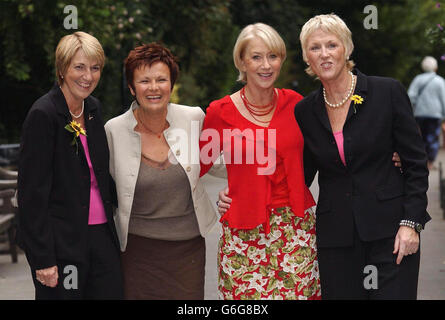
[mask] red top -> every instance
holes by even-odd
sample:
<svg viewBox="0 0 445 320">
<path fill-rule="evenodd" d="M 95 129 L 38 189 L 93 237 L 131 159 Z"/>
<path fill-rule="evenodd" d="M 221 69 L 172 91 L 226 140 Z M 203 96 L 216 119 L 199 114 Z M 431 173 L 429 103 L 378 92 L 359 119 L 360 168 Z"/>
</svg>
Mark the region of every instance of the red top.
<svg viewBox="0 0 445 320">
<path fill-rule="evenodd" d="M 220 221 L 227 221 L 230 228 L 247 229 L 252 229 L 263 223 L 267 234 L 270 230 L 269 221 L 270 209 L 283 205 L 289 205 L 296 216 L 303 217 L 305 210 L 315 205 L 312 195 L 305 184 L 303 164 L 303 151 L 304 143 L 302 134 L 294 116 L 294 107 L 303 97 L 294 91 L 286 89 L 278 89 L 278 97 L 277 106 L 270 123 L 267 128 L 256 125 L 241 115 L 229 96 L 224 97 L 211 103 L 207 110 L 200 141 L 201 157 L 201 176 L 205 174 L 222 151 L 224 155 L 228 176 L 229 196 L 232 200 L 231 207 L 222 217 Z"/>
<path fill-rule="evenodd" d="M 279 156 L 277 156 L 276 162 L 276 168 L 274 174 L 270 175 L 271 183 L 271 198 L 269 208 L 278 208 L 286 206 L 290 206 L 289 195 L 285 170 L 284 163 L 283 159 Z"/>
</svg>

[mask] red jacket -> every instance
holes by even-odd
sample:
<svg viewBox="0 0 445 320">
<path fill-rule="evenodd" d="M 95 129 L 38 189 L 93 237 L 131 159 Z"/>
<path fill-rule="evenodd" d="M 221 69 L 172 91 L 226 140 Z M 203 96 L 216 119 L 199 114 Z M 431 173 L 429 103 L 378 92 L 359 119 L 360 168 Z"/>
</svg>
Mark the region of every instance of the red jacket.
<svg viewBox="0 0 445 320">
<path fill-rule="evenodd" d="M 286 89 L 279 89 L 277 107 L 269 126 L 265 128 L 254 124 L 241 115 L 231 100 L 230 96 L 226 96 L 219 100 L 213 101 L 208 108 L 203 127 L 200 144 L 201 156 L 201 177 L 211 168 L 212 163 L 205 163 L 208 157 L 214 162 L 222 150 L 223 152 L 228 174 L 229 197 L 232 198 L 231 208 L 224 214 L 220 221 L 227 221 L 230 228 L 247 229 L 253 229 L 262 223 L 265 227 L 266 233 L 269 232 L 269 218 L 271 206 L 271 181 L 276 161 L 272 157 L 265 164 L 260 155 L 271 155 L 271 152 L 276 152 L 276 158 L 280 157 L 283 160 L 289 194 L 289 202 L 293 212 L 296 216 L 303 217 L 305 210 L 315 205 L 313 198 L 304 181 L 303 155 L 304 139 L 294 116 L 294 107 L 303 97 L 294 91 Z M 242 145 L 242 163 L 237 156 L 236 141 Z M 268 174 L 258 174 L 261 170 L 273 166 Z M 209 133 L 213 134 L 213 138 L 206 138 Z M 275 146 L 273 136 L 276 132 Z M 262 150 L 265 145 L 268 152 Z M 232 132 L 232 137 L 227 133 Z M 214 149 L 210 150 L 211 145 Z M 248 147 L 254 146 L 254 149 Z"/>
</svg>

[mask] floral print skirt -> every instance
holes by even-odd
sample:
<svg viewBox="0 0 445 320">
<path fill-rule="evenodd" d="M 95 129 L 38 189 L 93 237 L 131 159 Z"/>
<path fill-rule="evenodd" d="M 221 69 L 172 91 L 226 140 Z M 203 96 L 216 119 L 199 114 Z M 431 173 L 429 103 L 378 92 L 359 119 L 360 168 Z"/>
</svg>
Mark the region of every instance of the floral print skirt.
<svg viewBox="0 0 445 320">
<path fill-rule="evenodd" d="M 321 297 L 315 233 L 315 212 L 311 209 L 306 210 L 305 216 L 301 218 L 294 215 L 289 206 L 281 208 L 272 209 L 270 217 L 270 233 L 266 235 L 262 225 L 250 230 L 229 228 L 226 223 L 222 223 L 222 233 L 219 241 L 218 262 L 219 269 L 218 280 L 219 298 L 229 300 L 273 299 L 284 300 L 319 300 Z"/>
</svg>

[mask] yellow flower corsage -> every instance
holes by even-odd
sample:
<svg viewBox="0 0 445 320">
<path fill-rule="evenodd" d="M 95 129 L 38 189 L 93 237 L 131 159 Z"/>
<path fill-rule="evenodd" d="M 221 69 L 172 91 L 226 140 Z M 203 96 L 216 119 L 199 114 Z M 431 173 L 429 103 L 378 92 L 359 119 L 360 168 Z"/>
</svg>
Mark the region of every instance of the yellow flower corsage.
<svg viewBox="0 0 445 320">
<path fill-rule="evenodd" d="M 71 145 L 77 144 L 76 145 L 76 152 L 77 154 L 78 146 L 77 140 L 76 138 L 81 134 L 85 136 L 87 136 L 85 130 L 81 127 L 80 123 L 79 123 L 74 120 L 73 120 L 63 128 L 67 129 L 66 130 L 72 133 L 73 133 L 73 139 L 71 143 Z"/>
<path fill-rule="evenodd" d="M 356 104 L 362 104 L 364 100 L 360 95 L 354 94 L 356 95 L 351 96 L 351 98 L 350 98 L 354 103 L 353 108 L 354 106 L 354 115 L 357 111 L 356 108 Z"/>
</svg>

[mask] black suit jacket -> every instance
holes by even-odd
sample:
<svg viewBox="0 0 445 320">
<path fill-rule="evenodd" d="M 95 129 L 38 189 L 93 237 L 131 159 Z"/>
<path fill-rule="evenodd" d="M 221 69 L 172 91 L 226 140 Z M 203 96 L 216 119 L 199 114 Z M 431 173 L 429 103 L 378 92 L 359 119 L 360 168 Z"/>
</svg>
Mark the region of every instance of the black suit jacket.
<svg viewBox="0 0 445 320">
<path fill-rule="evenodd" d="M 50 91 L 35 102 L 29 112 L 23 125 L 19 162 L 18 185 L 19 220 L 18 241 L 26 254 L 32 269 L 40 269 L 56 265 L 58 260 L 81 262 L 86 260 L 86 252 L 90 194 L 90 173 L 81 141 L 77 138 L 77 145 L 71 145 L 74 135 L 63 128 L 72 120 L 62 91 L 56 84 Z M 118 251 L 118 242 L 113 217 L 112 206 L 114 182 L 109 174 L 109 152 L 102 118 L 100 112 L 100 102 L 90 95 L 85 101 L 84 117 L 89 151 L 91 160 L 102 198 L 109 226 L 111 230 Z"/>
<path fill-rule="evenodd" d="M 388 78 L 367 76 L 356 70 L 357 82 L 355 93 L 363 97 L 364 103 L 355 105 L 352 101 L 343 130 L 346 167 L 341 161 L 325 107 L 321 88 L 313 92 L 299 103 L 295 109 L 295 116 L 303 134 L 305 143 L 304 154 L 305 176 L 307 185 L 311 184 L 317 171 L 319 172 L 319 182 L 320 190 L 316 214 L 317 243 L 319 247 L 337 247 L 353 245 L 354 223 L 362 241 L 371 241 L 395 236 L 398 230 L 400 220 L 405 219 L 424 224 L 431 218 L 426 211 L 427 205 L 428 172 L 426 156 L 423 143 L 413 116 L 411 104 L 404 88 L 398 81 Z M 394 151 L 399 153 L 403 166 L 403 174 L 393 165 L 392 156 Z"/>
</svg>

